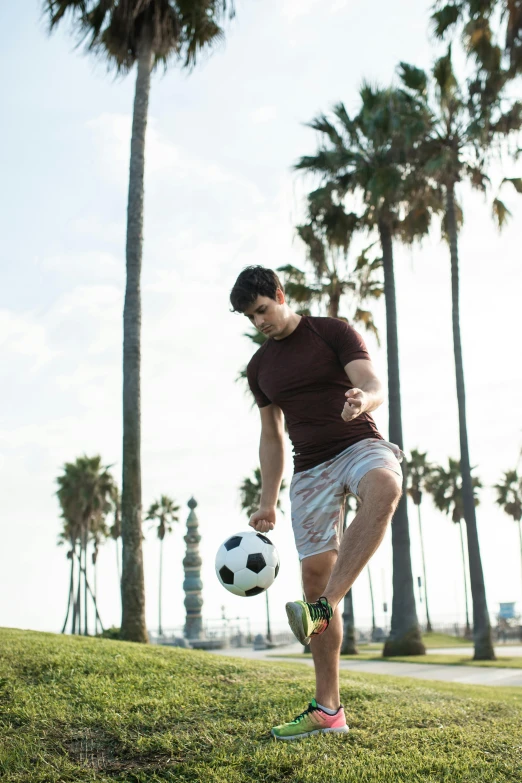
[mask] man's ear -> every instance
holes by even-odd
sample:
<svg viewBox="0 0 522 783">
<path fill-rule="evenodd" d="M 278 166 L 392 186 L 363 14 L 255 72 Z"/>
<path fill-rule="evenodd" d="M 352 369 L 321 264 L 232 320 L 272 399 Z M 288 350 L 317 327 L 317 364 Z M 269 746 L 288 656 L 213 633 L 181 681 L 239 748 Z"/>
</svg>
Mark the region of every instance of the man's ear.
<svg viewBox="0 0 522 783">
<path fill-rule="evenodd" d="M 277 303 L 281 305 L 285 303 L 285 295 L 282 290 L 279 287 L 276 291 L 276 299 Z"/>
</svg>

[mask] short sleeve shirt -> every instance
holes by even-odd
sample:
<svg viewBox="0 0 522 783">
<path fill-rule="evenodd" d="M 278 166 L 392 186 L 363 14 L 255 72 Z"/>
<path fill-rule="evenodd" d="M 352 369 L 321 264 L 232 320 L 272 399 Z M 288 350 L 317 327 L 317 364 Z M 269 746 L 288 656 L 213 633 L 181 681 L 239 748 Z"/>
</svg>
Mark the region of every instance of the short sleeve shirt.
<svg viewBox="0 0 522 783">
<path fill-rule="evenodd" d="M 341 319 L 303 316 L 295 330 L 287 337 L 281 340 L 268 339 L 254 355 L 247 367 L 247 376 L 250 388 L 259 407 L 275 404 L 283 410 L 294 452 L 294 471 L 299 472 L 312 468 L 336 456 L 350 446 L 366 438 L 382 439 L 371 415 L 365 412 L 351 422 L 344 422 L 341 417 L 346 391 L 353 387 L 344 371 L 344 366 L 357 359 L 370 360 L 365 343 L 359 333 Z"/>
</svg>

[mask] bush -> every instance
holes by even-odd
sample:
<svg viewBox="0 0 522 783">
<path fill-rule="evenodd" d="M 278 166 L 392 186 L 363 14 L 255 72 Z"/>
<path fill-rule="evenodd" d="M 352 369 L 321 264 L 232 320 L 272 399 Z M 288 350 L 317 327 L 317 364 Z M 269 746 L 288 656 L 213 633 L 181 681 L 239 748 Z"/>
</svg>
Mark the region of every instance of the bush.
<svg viewBox="0 0 522 783">
<path fill-rule="evenodd" d="M 120 638 L 120 628 L 113 626 L 107 629 L 106 629 L 100 634 L 98 634 L 98 637 L 106 639 L 119 640 Z"/>
</svg>

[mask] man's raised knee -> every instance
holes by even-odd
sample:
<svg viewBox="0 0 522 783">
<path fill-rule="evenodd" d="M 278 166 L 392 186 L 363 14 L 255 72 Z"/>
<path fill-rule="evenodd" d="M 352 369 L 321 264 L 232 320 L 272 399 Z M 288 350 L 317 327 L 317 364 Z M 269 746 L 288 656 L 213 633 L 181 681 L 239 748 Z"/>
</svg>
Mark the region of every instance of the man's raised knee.
<svg viewBox="0 0 522 783">
<path fill-rule="evenodd" d="M 381 505 L 387 508 L 396 508 L 402 494 L 402 477 L 390 470 L 383 468 L 379 468 L 371 471 L 361 479 L 360 486 L 360 495 L 363 502 Z"/>
<path fill-rule="evenodd" d="M 317 555 L 308 557 L 302 560 L 302 577 L 304 590 L 307 600 L 317 600 L 323 592 L 328 582 L 337 558 L 337 551 L 330 551 Z"/>
</svg>

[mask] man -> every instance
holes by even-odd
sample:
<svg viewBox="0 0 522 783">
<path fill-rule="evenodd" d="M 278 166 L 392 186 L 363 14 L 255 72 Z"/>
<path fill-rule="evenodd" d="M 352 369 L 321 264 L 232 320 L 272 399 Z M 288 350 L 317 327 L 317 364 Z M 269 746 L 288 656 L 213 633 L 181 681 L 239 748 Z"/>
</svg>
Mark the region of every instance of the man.
<svg viewBox="0 0 522 783">
<path fill-rule="evenodd" d="M 276 521 L 276 505 L 284 467 L 284 416 L 294 451 L 294 474 L 290 489 L 293 530 L 302 568 L 303 587 L 306 601 L 292 601 L 286 605 L 290 627 L 301 643 L 310 645 L 315 666 L 316 693 L 307 709 L 291 722 L 272 728 L 274 738 L 288 741 L 311 734 L 348 731 L 339 691 L 339 657 L 342 638 L 342 622 L 339 604 L 382 541 L 402 492 L 401 449 L 382 438 L 370 413 L 383 403 L 383 392 L 363 340 L 357 332 L 340 319 L 299 316 L 286 303 L 283 285 L 274 271 L 257 266 L 242 270 L 229 296 L 234 311 L 241 312 L 268 338 L 250 361 L 246 375 L 261 414 L 260 460 L 262 479 L 260 508 L 251 516 L 250 525 L 262 534 L 273 529 Z M 359 511 L 340 540 L 345 494 L 354 493 L 360 501 Z"/>
</svg>

